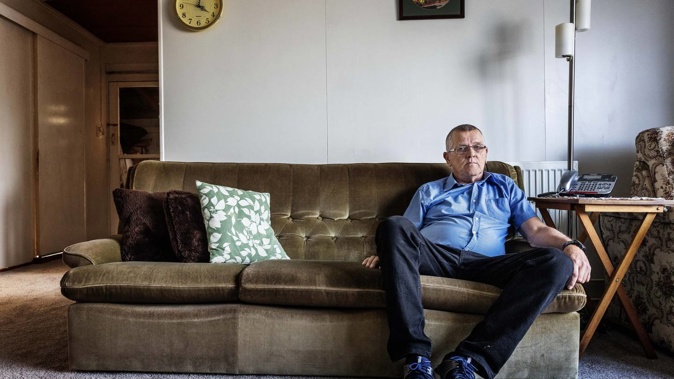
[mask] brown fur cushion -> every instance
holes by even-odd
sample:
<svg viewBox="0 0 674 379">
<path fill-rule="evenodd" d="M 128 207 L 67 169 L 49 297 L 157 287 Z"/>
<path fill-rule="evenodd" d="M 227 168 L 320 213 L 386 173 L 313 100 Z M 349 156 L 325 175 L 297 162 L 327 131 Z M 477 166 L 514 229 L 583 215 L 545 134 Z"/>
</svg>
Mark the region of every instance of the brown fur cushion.
<svg viewBox="0 0 674 379">
<path fill-rule="evenodd" d="M 164 208 L 168 230 L 172 247 L 176 254 L 178 260 L 184 262 L 210 262 L 210 257 L 206 231 L 199 198 L 196 194 L 184 191 L 168 191 L 166 197 L 164 204 Z"/>
<path fill-rule="evenodd" d="M 122 236 L 121 253 L 123 261 L 177 261 L 176 256 L 171 246 L 163 206 L 166 196 L 165 192 L 152 193 L 118 188 L 113 191 L 113 197 L 119 218 Z"/>
</svg>

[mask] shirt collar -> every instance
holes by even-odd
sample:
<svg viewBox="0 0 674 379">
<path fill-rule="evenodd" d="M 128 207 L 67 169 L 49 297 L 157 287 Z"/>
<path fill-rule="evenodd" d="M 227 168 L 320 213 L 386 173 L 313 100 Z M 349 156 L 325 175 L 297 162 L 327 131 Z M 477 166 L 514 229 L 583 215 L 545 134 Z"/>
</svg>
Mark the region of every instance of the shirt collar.
<svg viewBox="0 0 674 379">
<path fill-rule="evenodd" d="M 454 188 L 455 187 L 463 186 L 464 185 L 459 183 L 458 184 L 452 172 L 447 178 L 445 184 L 445 190 L 450 190 Z M 485 181 L 489 179 L 493 173 L 485 171 L 483 173 L 483 178 L 477 182 L 475 183 L 480 183 Z"/>
</svg>

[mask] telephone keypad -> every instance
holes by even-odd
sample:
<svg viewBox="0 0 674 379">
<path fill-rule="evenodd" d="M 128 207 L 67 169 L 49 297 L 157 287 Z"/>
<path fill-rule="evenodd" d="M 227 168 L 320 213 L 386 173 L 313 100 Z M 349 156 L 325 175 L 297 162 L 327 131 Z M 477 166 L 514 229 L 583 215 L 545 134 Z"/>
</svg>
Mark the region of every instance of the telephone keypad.
<svg viewBox="0 0 674 379">
<path fill-rule="evenodd" d="M 579 177 L 573 181 L 569 190 L 565 192 L 560 192 L 561 195 L 600 196 L 609 196 L 614 187 L 617 178 L 613 175 L 609 174 L 586 174 Z"/>
</svg>

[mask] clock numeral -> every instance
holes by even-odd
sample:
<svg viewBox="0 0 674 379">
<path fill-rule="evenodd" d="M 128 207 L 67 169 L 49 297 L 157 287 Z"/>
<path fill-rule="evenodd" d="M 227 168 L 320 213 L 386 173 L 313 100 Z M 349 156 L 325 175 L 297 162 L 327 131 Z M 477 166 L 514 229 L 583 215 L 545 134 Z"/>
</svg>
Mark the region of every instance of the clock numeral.
<svg viewBox="0 0 674 379">
<path fill-rule="evenodd" d="M 176 13 L 182 22 L 193 30 L 203 29 L 216 22 L 222 10 L 222 0 L 171 0 L 175 2 L 177 8 Z M 210 3 L 207 7 L 201 4 Z"/>
</svg>

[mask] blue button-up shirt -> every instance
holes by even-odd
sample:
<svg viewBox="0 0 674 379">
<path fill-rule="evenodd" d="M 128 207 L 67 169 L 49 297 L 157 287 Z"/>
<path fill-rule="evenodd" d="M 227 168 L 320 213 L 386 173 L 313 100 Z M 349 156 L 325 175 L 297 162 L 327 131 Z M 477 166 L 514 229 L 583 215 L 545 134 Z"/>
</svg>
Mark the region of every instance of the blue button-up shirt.
<svg viewBox="0 0 674 379">
<path fill-rule="evenodd" d="M 505 255 L 504 245 L 511 225 L 517 230 L 525 221 L 537 215 L 523 192 L 509 176 L 485 172 L 483 179 L 475 183 L 463 185 L 459 184 L 452 175 L 423 185 L 418 189 L 404 215 L 413 223 L 427 239 L 437 244 L 464 250 L 468 250 L 489 256 Z"/>
</svg>

